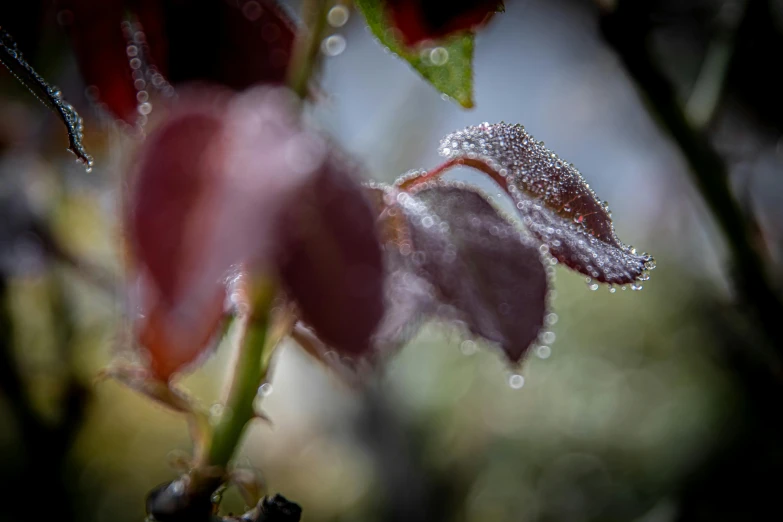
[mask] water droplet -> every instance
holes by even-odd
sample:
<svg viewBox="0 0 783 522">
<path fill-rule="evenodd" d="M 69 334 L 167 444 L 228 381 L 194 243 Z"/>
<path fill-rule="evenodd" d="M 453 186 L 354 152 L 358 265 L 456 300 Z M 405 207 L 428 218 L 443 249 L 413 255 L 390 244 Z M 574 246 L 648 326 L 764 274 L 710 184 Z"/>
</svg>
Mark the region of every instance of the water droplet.
<svg viewBox="0 0 783 522">
<path fill-rule="evenodd" d="M 350 16 L 350 12 L 346 6 L 340 5 L 335 5 L 329 12 L 327 16 L 327 20 L 330 25 L 335 28 L 340 27 L 346 24 Z"/>
<path fill-rule="evenodd" d="M 464 355 L 469 356 L 475 354 L 477 351 L 477 346 L 475 342 L 471 340 L 464 340 L 460 345 L 460 350 Z"/>
<path fill-rule="evenodd" d="M 152 104 L 148 102 L 144 102 L 146 103 L 142 103 L 138 106 L 137 111 L 142 115 L 147 115 L 151 113 L 152 109 Z"/>
<path fill-rule="evenodd" d="M 252 0 L 245 3 L 242 7 L 242 12 L 245 17 L 250 21 L 254 21 L 260 18 L 263 12 L 261 5 L 256 1 Z"/>
<path fill-rule="evenodd" d="M 330 36 L 323 40 L 321 47 L 323 53 L 328 56 L 336 56 L 342 53 L 345 49 L 347 44 L 345 39 L 342 35 L 336 34 Z"/>
<path fill-rule="evenodd" d="M 447 63 L 449 58 L 449 54 L 448 50 L 443 47 L 435 47 L 430 51 L 429 56 L 430 61 L 435 65 L 441 66 Z"/>
<path fill-rule="evenodd" d="M 556 336 L 554 332 L 549 331 L 542 333 L 541 338 L 542 342 L 547 345 L 554 343 Z"/>
<path fill-rule="evenodd" d="M 613 286 L 610 285 L 609 288 L 609 292 L 612 294 L 616 293 L 617 289 Z"/>
<path fill-rule="evenodd" d="M 549 313 L 545 318 L 545 323 L 547 326 L 551 326 L 557 323 L 558 319 L 559 319 L 557 314 L 555 313 Z"/>
<path fill-rule="evenodd" d="M 273 387 L 271 383 L 265 382 L 258 389 L 257 395 L 260 397 L 267 397 L 272 394 L 273 390 Z"/>
<path fill-rule="evenodd" d="M 592 283 L 588 285 L 588 286 L 591 291 L 596 291 L 599 289 L 599 285 L 596 283 Z"/>
<path fill-rule="evenodd" d="M 513 374 L 509 377 L 508 382 L 509 386 L 513 389 L 519 389 L 523 387 L 525 380 L 523 376 L 518 374 Z"/>
<path fill-rule="evenodd" d="M 541 359 L 548 359 L 551 355 L 551 347 L 546 345 L 542 345 L 537 347 L 536 351 L 536 355 Z"/>
</svg>

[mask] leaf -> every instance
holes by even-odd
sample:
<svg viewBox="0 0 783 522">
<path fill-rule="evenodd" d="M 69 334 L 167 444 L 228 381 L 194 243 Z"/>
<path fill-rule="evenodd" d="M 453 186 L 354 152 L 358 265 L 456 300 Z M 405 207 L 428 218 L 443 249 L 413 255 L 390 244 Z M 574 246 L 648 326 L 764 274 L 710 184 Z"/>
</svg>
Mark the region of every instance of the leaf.
<svg viewBox="0 0 783 522">
<path fill-rule="evenodd" d="M 162 2 L 151 0 L 107 0 L 100 2 L 89 0 L 58 0 L 59 8 L 68 15 L 62 17 L 71 40 L 81 73 L 93 96 L 116 117 L 132 125 L 143 123 L 152 108 L 151 95 L 158 90 L 167 98 L 174 94 L 173 85 L 196 81 L 208 82 L 240 90 L 259 84 L 282 84 L 285 79 L 296 27 L 275 0 L 238 0 L 231 2 L 208 0 L 169 0 Z"/>
<path fill-rule="evenodd" d="M 383 264 L 380 246 L 374 223 L 375 212 L 358 181 L 359 168 L 337 153 L 334 145 L 322 143 L 324 150 L 328 152 L 312 183 L 286 214 L 281 226 L 282 238 L 281 275 L 289 294 L 297 303 L 303 320 L 314 329 L 320 339 L 344 356 L 364 356 L 369 352 L 373 335 L 383 315 Z"/>
<path fill-rule="evenodd" d="M 473 75 L 472 64 L 474 44 L 474 36 L 469 33 L 457 34 L 434 43 L 431 48 L 409 49 L 403 43 L 388 20 L 384 2 L 380 0 L 357 0 L 356 4 L 362 12 L 372 32 L 385 47 L 405 60 L 426 80 L 438 91 L 454 99 L 464 108 L 474 107 L 473 96 Z"/>
<path fill-rule="evenodd" d="M 149 353 L 152 371 L 161 379 L 167 379 L 175 372 L 198 357 L 216 332 L 222 316 L 225 287 L 220 280 L 223 271 L 228 268 L 205 263 L 210 254 L 207 238 L 213 230 L 208 194 L 218 187 L 222 159 L 220 143 L 226 126 L 219 116 L 209 111 L 190 108 L 174 116 L 151 135 L 145 144 L 135 175 L 135 184 L 128 225 L 135 270 L 139 273 L 141 317 L 137 325 L 140 341 Z"/>
<path fill-rule="evenodd" d="M 164 380 L 206 351 L 219 328 L 227 281 L 240 263 L 252 273 L 279 277 L 304 318 L 324 341 L 346 354 L 359 355 L 369 347 L 369 338 L 382 314 L 382 262 L 370 204 L 355 178 L 359 168 L 340 156 L 325 138 L 303 126 L 292 93 L 286 89 L 256 88 L 239 95 L 224 91 L 203 90 L 182 91 L 175 111 L 148 137 L 134 171 L 135 184 L 127 220 L 135 269 L 149 282 L 141 299 L 145 316 L 140 319 L 140 339 L 150 353 L 153 372 Z"/>
<path fill-rule="evenodd" d="M 68 133 L 69 141 L 69 150 L 75 154 L 78 160 L 84 164 L 89 172 L 93 164 L 93 159 L 86 152 L 82 143 L 83 137 L 83 124 L 82 119 L 72 106 L 62 99 L 61 92 L 55 87 L 49 85 L 26 61 L 10 34 L 0 27 L 0 62 L 40 101 L 58 115 L 65 125 Z"/>
<path fill-rule="evenodd" d="M 92 98 L 99 101 L 111 114 L 131 125 L 136 125 L 141 115 L 138 110 L 140 103 L 137 97 L 138 92 L 145 89 L 137 89 L 134 82 L 138 79 L 146 84 L 141 56 L 137 56 L 138 47 L 133 40 L 133 31 L 126 19 L 125 0 L 107 0 L 98 2 L 93 0 L 57 0 L 59 17 L 71 42 L 80 72 Z M 131 47 L 137 51 L 130 51 Z"/>
<path fill-rule="evenodd" d="M 165 36 L 168 42 L 166 63 L 158 66 L 169 81 L 175 84 L 197 80 L 208 81 L 239 90 L 261 83 L 284 84 L 297 26 L 276 0 L 235 0 L 231 2 L 210 0 L 170 0 L 164 3 Z"/>
<path fill-rule="evenodd" d="M 513 199 L 526 227 L 538 238 L 546 243 L 554 256 L 569 267 L 601 282 L 617 284 L 627 284 L 648 278 L 646 271 L 655 268 L 653 258 L 646 254 L 637 254 L 635 249 L 622 243 L 616 236 L 608 206 L 600 201 L 577 170 L 528 134 L 521 125 L 484 124 L 451 134 L 443 139 L 440 146 L 440 154 L 457 163 L 464 163 L 489 172 L 504 186 Z"/>
<path fill-rule="evenodd" d="M 405 325 L 418 323 L 422 313 L 452 321 L 462 321 L 472 334 L 499 345 L 511 362 L 519 362 L 537 337 L 544 323 L 548 285 L 548 277 L 537 243 L 508 221 L 479 193 L 460 184 L 441 182 L 421 186 L 410 194 L 398 192 L 397 203 L 385 210 L 382 220 L 401 212 L 407 228 L 397 235 L 397 242 L 387 246 L 392 252 L 390 299 L 399 303 L 391 307 L 379 339 L 383 343 L 395 342 L 395 335 L 405 335 Z"/>
<path fill-rule="evenodd" d="M 426 40 L 441 38 L 463 31 L 474 31 L 487 22 L 495 12 L 504 11 L 503 0 L 386 0 L 387 8 L 394 24 L 399 30 L 405 43 L 410 46 Z"/>
</svg>

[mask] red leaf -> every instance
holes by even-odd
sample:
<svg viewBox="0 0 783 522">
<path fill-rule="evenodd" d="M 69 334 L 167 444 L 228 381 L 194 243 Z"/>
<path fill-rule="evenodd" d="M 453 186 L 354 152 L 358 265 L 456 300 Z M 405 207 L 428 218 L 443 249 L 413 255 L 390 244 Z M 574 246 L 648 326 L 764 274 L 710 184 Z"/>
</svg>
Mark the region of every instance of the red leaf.
<svg viewBox="0 0 783 522">
<path fill-rule="evenodd" d="M 547 274 L 536 242 L 526 236 L 505 218 L 479 193 L 460 185 L 441 182 L 422 186 L 411 194 L 399 193 L 395 204 L 388 209 L 382 219 L 399 212 L 405 218 L 407 237 L 399 236 L 393 250 L 390 285 L 390 300 L 401 303 L 396 307 L 392 305 L 382 330 L 381 342 L 394 341 L 399 332 L 405 333 L 405 325 L 418 323 L 422 312 L 451 321 L 461 320 L 473 334 L 501 346 L 509 361 L 518 362 L 538 336 L 544 320 L 548 282 Z"/>
<path fill-rule="evenodd" d="M 484 124 L 451 134 L 441 141 L 440 155 L 490 172 L 507 190 L 514 200 L 525 225 L 537 237 L 546 243 L 554 256 L 569 267 L 603 283 L 626 284 L 648 278 L 646 271 L 655 267 L 652 257 L 646 254 L 637 254 L 635 249 L 622 243 L 615 234 L 608 207 L 601 203 L 577 170 L 562 160 L 527 133 L 521 125 Z"/>
<path fill-rule="evenodd" d="M 404 42 L 408 45 L 413 45 L 426 40 L 432 40 L 442 38 L 458 32 L 474 30 L 488 21 L 494 13 L 503 8 L 503 0 L 387 0 L 387 7 L 390 13 L 391 21 L 400 32 Z"/>
<path fill-rule="evenodd" d="M 282 84 L 285 80 L 296 28 L 294 24 L 275 0 L 237 0 L 230 2 L 223 0 L 166 0 L 165 4 L 165 25 L 168 42 L 168 66 L 159 65 L 164 75 L 173 83 L 203 80 L 227 86 L 239 90 L 261 83 Z"/>
<path fill-rule="evenodd" d="M 259 83 L 284 83 L 296 27 L 275 0 L 238 0 L 231 3 L 219 0 L 58 0 L 61 21 L 70 36 L 81 72 L 87 85 L 93 87 L 92 93 L 115 116 L 131 124 L 137 123 L 148 110 L 140 106 L 149 98 L 151 88 L 165 89 L 169 84 L 177 84 L 199 80 L 242 90 Z"/>
<path fill-rule="evenodd" d="M 286 214 L 281 231 L 284 235 L 281 274 L 290 295 L 298 304 L 303 320 L 314 329 L 321 340 L 342 354 L 348 356 L 365 356 L 371 347 L 371 339 L 383 314 L 383 267 L 380 247 L 374 224 L 375 214 L 362 188 L 357 181 L 358 167 L 335 153 L 333 145 L 321 142 L 325 152 L 323 161 L 306 192 Z"/>
<path fill-rule="evenodd" d="M 58 19 L 65 28 L 70 37 L 82 77 L 87 86 L 93 88 L 93 94 L 117 117 L 131 124 L 135 124 L 139 116 L 137 111 L 138 101 L 127 50 L 128 43 L 122 29 L 125 13 L 125 0 L 58 0 Z"/>
<path fill-rule="evenodd" d="M 151 135 L 146 143 L 138 166 L 129 222 L 129 235 L 134 261 L 147 284 L 143 287 L 142 305 L 145 316 L 140 325 L 140 340 L 150 353 L 153 370 L 160 377 L 167 378 L 175 371 L 198 356 L 220 321 L 224 290 L 219 280 L 220 273 L 206 273 L 203 261 L 209 254 L 205 239 L 213 226 L 209 197 L 219 183 L 223 163 L 225 123 L 213 107 L 208 105 L 202 108 L 191 107 L 174 116 Z"/>
<path fill-rule="evenodd" d="M 148 137 L 138 163 L 129 220 L 132 254 L 138 270 L 150 283 L 142 299 L 147 315 L 141 322 L 141 340 L 149 352 L 157 375 L 163 379 L 204 352 L 220 321 L 226 276 L 239 262 L 268 276 L 279 273 L 290 297 L 295 300 L 303 316 L 324 341 L 346 354 L 362 355 L 382 313 L 382 264 L 370 206 L 354 176 L 358 169 L 341 158 L 322 137 L 302 127 L 292 94 L 284 89 L 258 88 L 237 96 L 198 91 L 182 94 L 175 113 Z"/>
</svg>

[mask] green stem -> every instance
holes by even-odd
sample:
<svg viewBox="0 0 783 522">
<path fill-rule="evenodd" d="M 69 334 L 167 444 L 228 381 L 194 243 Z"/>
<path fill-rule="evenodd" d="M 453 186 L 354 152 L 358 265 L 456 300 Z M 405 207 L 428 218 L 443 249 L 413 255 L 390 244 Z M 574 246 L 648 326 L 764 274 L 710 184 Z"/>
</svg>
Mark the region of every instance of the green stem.
<svg viewBox="0 0 783 522">
<path fill-rule="evenodd" d="M 752 214 L 744 212 L 733 195 L 729 183 L 728 166 L 713 146 L 705 132 L 693 126 L 682 107 L 670 82 L 656 64 L 647 46 L 649 31 L 649 15 L 647 3 L 625 0 L 613 11 L 604 15 L 601 21 L 603 33 L 607 41 L 615 50 L 647 102 L 649 108 L 663 130 L 668 133 L 679 148 L 687 162 L 692 179 L 717 223 L 730 251 L 735 285 L 742 300 L 757 320 L 771 344 L 777 351 L 770 359 L 774 373 L 783 374 L 781 359 L 783 355 L 783 332 L 780 328 L 780 319 L 783 315 L 783 306 L 766 271 L 765 250 L 759 233 L 760 229 Z"/>
<path fill-rule="evenodd" d="M 291 89 L 303 100 L 307 97 L 310 79 L 320 66 L 321 49 L 321 43 L 327 32 L 327 14 L 333 3 L 333 0 L 304 0 L 302 8 L 302 18 L 306 26 L 300 30 L 295 41 L 288 74 L 288 83 Z"/>
<path fill-rule="evenodd" d="M 275 286 L 263 281 L 255 290 L 252 315 L 248 318 L 243 319 L 246 323 L 244 336 L 240 340 L 233 375 L 222 415 L 215 428 L 208 448 L 201 463 L 198 467 L 204 469 L 215 468 L 225 470 L 248 424 L 255 416 L 253 404 L 259 387 L 267 376 L 273 351 L 275 347 L 269 335 L 271 302 L 275 296 Z"/>
</svg>

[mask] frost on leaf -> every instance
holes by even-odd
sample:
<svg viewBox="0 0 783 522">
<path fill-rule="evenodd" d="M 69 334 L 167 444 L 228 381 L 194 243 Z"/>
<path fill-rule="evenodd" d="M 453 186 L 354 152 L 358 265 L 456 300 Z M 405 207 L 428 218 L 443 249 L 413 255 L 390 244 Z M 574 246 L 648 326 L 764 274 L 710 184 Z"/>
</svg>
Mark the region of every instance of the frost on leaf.
<svg viewBox="0 0 783 522">
<path fill-rule="evenodd" d="M 637 254 L 635 249 L 622 243 L 615 234 L 608 207 L 597 198 L 577 169 L 565 162 L 526 132 L 521 125 L 484 124 L 451 134 L 443 139 L 440 146 L 440 153 L 451 160 L 469 165 L 492 173 L 494 178 L 504 186 L 513 199 L 525 225 L 535 236 L 548 245 L 551 252 L 560 262 L 600 282 L 626 284 L 648 278 L 646 271 L 655 267 L 652 257 L 646 254 Z"/>
<path fill-rule="evenodd" d="M 396 201 L 381 215 L 382 227 L 394 227 L 387 245 L 389 278 L 387 284 L 388 312 L 378 336 L 378 345 L 393 345 L 426 315 L 452 321 L 462 322 L 473 335 L 498 344 L 511 362 L 518 362 L 538 336 L 545 318 L 548 278 L 537 244 L 506 219 L 479 193 L 461 186 L 441 182 L 437 184 L 427 184 L 411 193 L 396 192 Z"/>
</svg>

